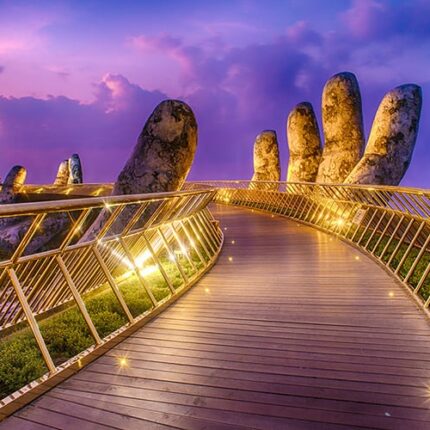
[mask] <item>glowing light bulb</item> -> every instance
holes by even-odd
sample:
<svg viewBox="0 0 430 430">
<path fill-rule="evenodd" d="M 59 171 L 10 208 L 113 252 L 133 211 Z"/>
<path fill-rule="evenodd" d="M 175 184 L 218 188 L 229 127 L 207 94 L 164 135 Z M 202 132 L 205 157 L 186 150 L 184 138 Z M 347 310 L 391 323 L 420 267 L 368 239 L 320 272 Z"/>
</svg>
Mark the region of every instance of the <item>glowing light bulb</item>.
<svg viewBox="0 0 430 430">
<path fill-rule="evenodd" d="M 345 223 L 344 219 L 340 218 L 336 220 L 335 223 L 339 226 L 343 226 Z"/>
<path fill-rule="evenodd" d="M 390 298 L 394 297 L 394 292 L 390 291 L 388 294 L 388 295 Z"/>
<path fill-rule="evenodd" d="M 231 243 L 232 244 L 234 245 L 235 244 L 235 240 L 232 240 Z"/>
<path fill-rule="evenodd" d="M 231 256 L 229 256 L 228 259 L 229 262 L 232 262 L 233 261 L 233 257 Z"/>
<path fill-rule="evenodd" d="M 360 260 L 360 257 L 359 256 L 355 256 L 355 260 Z"/>
<path fill-rule="evenodd" d="M 118 360 L 119 365 L 121 368 L 128 367 L 128 361 L 126 357 L 119 357 Z"/>
</svg>

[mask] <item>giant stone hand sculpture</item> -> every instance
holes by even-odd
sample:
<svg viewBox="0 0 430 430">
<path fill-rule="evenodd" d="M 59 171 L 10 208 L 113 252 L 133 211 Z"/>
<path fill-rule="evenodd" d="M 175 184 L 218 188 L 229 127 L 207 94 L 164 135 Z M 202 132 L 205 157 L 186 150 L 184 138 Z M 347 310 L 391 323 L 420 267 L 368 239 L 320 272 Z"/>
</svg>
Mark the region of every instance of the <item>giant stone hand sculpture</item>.
<svg viewBox="0 0 430 430">
<path fill-rule="evenodd" d="M 197 144 L 197 125 L 193 112 L 189 106 L 179 100 L 165 100 L 157 106 L 147 121 L 139 137 L 136 145 L 129 159 L 119 175 L 114 187 L 113 194 L 134 194 L 169 191 L 175 191 L 181 188 L 192 165 Z M 48 215 L 43 221 L 37 233 L 25 250 L 25 254 L 37 252 L 58 246 L 70 226 L 70 219 L 66 212 Z M 10 257 L 33 220 L 28 217 L 12 217 L 0 221 L 0 246 L 0 258 Z M 71 158 L 61 163 L 54 184 L 61 185 L 82 183 L 82 168 L 78 154 L 73 154 Z M 0 192 L 0 203 L 10 203 L 14 201 L 25 180 L 26 170 L 20 166 L 15 166 L 8 175 Z M 110 214 L 109 209 L 104 209 L 89 227 L 80 241 L 92 239 L 100 230 Z M 130 218 L 134 210 L 126 208 L 121 213 L 113 227 L 120 230 Z M 159 203 L 153 203 L 145 210 L 144 217 L 150 217 Z"/>
<path fill-rule="evenodd" d="M 129 159 L 120 173 L 113 189 L 113 195 L 175 191 L 180 189 L 185 181 L 192 164 L 197 145 L 197 123 L 193 112 L 189 106 L 180 100 L 165 100 L 158 105 L 148 119 L 139 137 L 136 145 Z M 103 226 L 110 214 L 109 210 L 104 210 L 93 223 L 81 240 L 84 241 L 93 239 Z M 120 231 L 130 218 L 133 211 L 125 208 L 111 229 Z M 145 211 L 144 218 L 148 219 L 156 207 L 156 203 Z"/>
<path fill-rule="evenodd" d="M 402 85 L 390 91 L 384 96 L 374 120 L 366 149 L 362 158 L 364 146 L 364 135 L 362 123 L 361 96 L 356 78 L 352 73 L 344 72 L 333 76 L 325 85 L 322 100 L 322 114 L 325 143 L 320 162 L 320 136 L 312 106 L 306 102 L 296 106 L 289 115 L 287 126 L 287 132 L 290 154 L 287 181 L 359 184 L 398 185 L 403 177 L 410 163 L 417 135 L 422 102 L 421 88 L 413 84 Z M 316 174 L 316 164 L 319 168 Z"/>
</svg>

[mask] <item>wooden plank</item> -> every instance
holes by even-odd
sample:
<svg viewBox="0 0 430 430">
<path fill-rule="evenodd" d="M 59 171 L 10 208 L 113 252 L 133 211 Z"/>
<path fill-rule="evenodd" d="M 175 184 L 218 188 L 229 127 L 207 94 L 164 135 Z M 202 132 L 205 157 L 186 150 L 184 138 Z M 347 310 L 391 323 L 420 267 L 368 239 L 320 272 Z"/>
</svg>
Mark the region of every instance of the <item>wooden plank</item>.
<svg viewBox="0 0 430 430">
<path fill-rule="evenodd" d="M 22 422 L 49 423 L 59 428 L 84 428 L 92 423 L 105 428 L 173 428 L 196 429 L 210 428 L 309 429 L 375 428 L 424 429 L 430 420 L 428 380 L 430 376 L 430 337 L 429 322 L 401 285 L 369 258 L 335 238 L 321 232 L 285 219 L 236 208 L 216 207 L 215 214 L 225 229 L 225 245 L 217 265 L 188 293 L 158 317 L 84 369 L 2 424 L 0 430 Z M 127 356 L 128 367 L 119 369 L 117 357 Z"/>
<path fill-rule="evenodd" d="M 44 424 L 44 425 L 36 423 L 37 422 L 32 421 L 28 421 L 24 419 L 17 417 L 12 416 L 8 419 L 8 423 L 9 427 L 10 428 L 14 430 L 38 430 L 55 429 L 59 427 L 55 427 Z"/>
<path fill-rule="evenodd" d="M 304 429 L 309 428 L 309 422 L 321 423 L 321 411 L 307 408 L 277 408 L 277 414 L 270 408 L 246 404 L 247 408 L 243 411 L 237 408 L 229 410 L 225 399 L 220 402 L 220 407 L 216 409 L 208 407 L 208 400 L 202 397 L 197 404 L 186 404 L 165 402 L 152 399 L 148 400 L 132 397 L 117 396 L 110 394 L 98 394 L 97 400 L 106 403 L 112 403 L 114 408 L 122 405 L 131 406 L 140 410 L 147 408 L 161 412 L 175 413 L 179 415 L 186 415 L 201 420 L 221 422 L 227 426 L 247 426 L 265 430 L 269 428 L 283 430 L 287 428 Z M 391 417 L 388 421 L 387 417 L 369 416 L 364 416 L 360 414 L 351 415 L 343 412 L 333 412 L 330 418 L 333 428 L 351 428 L 351 421 L 361 426 L 371 426 L 375 428 L 389 429 L 395 426 L 399 427 L 406 426 L 411 430 L 422 430 L 423 421 L 412 423 L 410 421 Z M 83 403 L 94 398 L 93 394 L 79 391 L 62 391 L 56 390 L 55 396 L 64 399 L 79 399 Z"/>
<path fill-rule="evenodd" d="M 89 384 L 85 381 L 73 379 L 64 386 L 57 389 L 60 390 L 84 393 L 89 393 L 93 395 L 109 395 L 137 399 L 143 399 L 168 403 L 197 406 L 202 405 L 209 408 L 235 411 L 250 412 L 271 416 L 289 416 L 286 407 L 305 408 L 309 410 L 316 409 L 321 409 L 329 411 L 340 411 L 344 413 L 363 414 L 363 408 L 361 404 L 339 400 L 319 400 L 313 404 L 306 398 L 298 396 L 280 396 L 258 392 L 234 391 L 230 392 L 212 387 L 192 386 L 173 385 L 160 382 L 156 384 L 153 380 L 151 387 L 140 388 L 96 382 Z M 410 419 L 427 422 L 430 414 L 428 410 L 405 408 L 391 405 L 389 409 L 391 417 Z M 379 405 L 366 404 L 366 415 L 381 416 Z M 225 394 L 229 394 L 228 399 Z"/>
</svg>

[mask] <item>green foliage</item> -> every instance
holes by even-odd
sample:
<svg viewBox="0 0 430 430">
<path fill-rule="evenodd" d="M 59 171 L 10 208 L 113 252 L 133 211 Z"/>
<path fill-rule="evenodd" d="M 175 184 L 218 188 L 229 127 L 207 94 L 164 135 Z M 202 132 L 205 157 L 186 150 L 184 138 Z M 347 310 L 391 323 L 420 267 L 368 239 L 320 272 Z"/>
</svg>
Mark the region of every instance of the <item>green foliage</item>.
<svg viewBox="0 0 430 430">
<path fill-rule="evenodd" d="M 385 248 L 390 238 L 386 237 L 382 238 L 375 250 L 376 243 L 379 241 L 379 235 L 374 236 L 366 249 L 374 252 L 375 256 L 380 257 L 385 249 L 382 261 L 387 264 L 391 258 L 390 269 L 394 271 L 398 268 L 409 245 L 410 244 L 404 243 L 398 246 L 399 241 L 396 239 L 392 239 L 386 250 Z M 430 261 L 430 252 L 424 252 L 415 267 L 411 275 L 408 280 L 408 284 L 414 289 L 417 287 L 420 280 Z M 398 271 L 398 275 L 401 279 L 405 279 L 415 261 L 418 256 L 420 249 L 414 247 L 409 252 L 407 256 Z M 418 293 L 424 300 L 427 300 L 430 295 L 430 277 L 428 276 L 421 287 Z M 367 233 L 360 243 L 362 245 L 366 244 L 371 233 Z M 398 248 L 393 257 L 393 254 L 397 247 Z"/>
<path fill-rule="evenodd" d="M 9 340 L 0 342 L 0 396 L 3 397 L 44 374 L 47 370 L 43 360 L 33 337 L 29 336 L 28 333 L 17 333 Z"/>
<path fill-rule="evenodd" d="M 0 340 L 0 397 L 2 398 L 46 373 L 47 369 L 33 336 L 29 328 L 24 328 Z M 92 345 L 94 341 L 84 320 L 77 307 L 73 306 L 41 321 L 39 325 L 42 334 L 52 358 L 57 365 L 71 358 Z M 102 338 L 128 323 L 123 310 L 111 288 L 106 284 L 83 297 L 88 312 L 99 334 Z M 119 289 L 133 316 L 138 316 L 151 308 L 151 302 L 143 287 L 135 274 L 119 283 Z M 159 270 L 145 277 L 146 284 L 150 287 L 153 294 L 158 302 L 169 295 L 170 291 Z M 175 289 L 180 287 L 184 282 L 175 264 L 168 260 L 166 256 L 162 256 L 161 262 Z M 194 272 L 192 266 L 181 256 L 181 263 L 187 276 L 191 276 Z M 197 258 L 197 254 L 192 256 L 195 266 L 200 270 L 203 265 Z"/>
</svg>

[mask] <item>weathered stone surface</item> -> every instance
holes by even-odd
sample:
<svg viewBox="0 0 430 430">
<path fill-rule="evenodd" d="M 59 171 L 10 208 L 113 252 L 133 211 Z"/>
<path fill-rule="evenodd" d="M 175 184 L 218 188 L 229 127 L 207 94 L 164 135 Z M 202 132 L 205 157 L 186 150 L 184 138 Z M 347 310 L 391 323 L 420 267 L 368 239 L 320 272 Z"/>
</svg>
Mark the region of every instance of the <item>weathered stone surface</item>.
<svg viewBox="0 0 430 430">
<path fill-rule="evenodd" d="M 5 179 L 0 192 L 0 204 L 11 204 L 16 202 L 18 194 L 25 181 L 26 175 L 27 173 L 24 167 L 17 165 L 10 170 Z M 16 248 L 18 242 L 8 242 L 9 230 L 16 230 L 16 225 L 23 221 L 29 223 L 22 217 L 9 217 L 7 218 L 0 218 L 0 257 L 6 258 L 10 255 L 6 253 Z M 15 239 L 19 241 L 19 236 Z"/>
<path fill-rule="evenodd" d="M 119 175 L 114 187 L 113 194 L 127 194 L 172 191 L 180 189 L 191 167 L 197 144 L 197 124 L 191 108 L 183 102 L 176 100 L 167 100 L 160 103 L 153 112 L 146 123 L 131 156 Z"/>
<path fill-rule="evenodd" d="M 69 160 L 67 159 L 61 162 L 58 169 L 57 175 L 54 182 L 54 185 L 67 185 L 69 181 Z"/>
<path fill-rule="evenodd" d="M 27 172 L 23 166 L 16 165 L 11 169 L 4 180 L 0 194 L 0 204 L 7 204 L 15 202 L 16 196 L 25 181 Z"/>
<path fill-rule="evenodd" d="M 25 250 L 25 254 L 33 253 L 44 250 L 53 241 L 60 240 L 67 232 L 66 228 L 70 225 L 70 220 L 67 214 L 63 214 L 59 213 L 48 216 L 43 220 L 42 224 Z M 30 216 L 16 216 L 18 217 L 0 218 L 0 258 L 9 258 L 17 247 L 21 240 L 33 221 L 34 217 Z M 0 195 L 0 204 L 14 203 L 19 192 L 25 181 L 26 175 L 26 169 L 21 166 L 14 166 L 8 174 L 4 182 Z"/>
<path fill-rule="evenodd" d="M 66 213 L 59 213 L 47 216 L 43 221 L 40 227 L 26 248 L 23 254 L 26 255 L 47 250 L 59 245 L 61 241 L 65 236 L 70 226 L 70 219 Z M 32 218 L 28 217 L 14 217 L 7 223 L 1 225 L 0 238 L 0 258 L 10 258 L 14 251 L 18 246 L 22 238 L 32 223 Z"/>
<path fill-rule="evenodd" d="M 325 143 L 317 177 L 317 182 L 324 183 L 342 183 L 358 162 L 363 152 L 364 142 L 361 97 L 357 79 L 352 73 L 344 72 L 335 75 L 327 81 L 323 91 L 322 104 L 322 114 Z"/>
<path fill-rule="evenodd" d="M 280 166 L 278 142 L 276 132 L 272 130 L 264 130 L 256 137 L 254 145 L 254 173 L 251 181 L 280 181 Z"/>
<path fill-rule="evenodd" d="M 422 95 L 420 86 L 412 84 L 406 84 L 393 89 L 385 95 L 379 107 L 374 120 L 364 156 L 346 179 L 345 183 L 358 184 L 398 185 L 403 177 L 410 163 L 416 140 L 422 103 Z"/>
<path fill-rule="evenodd" d="M 322 153 L 321 140 L 318 125 L 312 105 L 306 101 L 295 106 L 288 116 L 287 125 L 287 138 L 289 149 L 289 161 L 288 166 L 287 181 L 292 182 L 315 182 L 317 175 Z"/>
<path fill-rule="evenodd" d="M 81 161 L 78 154 L 74 154 L 70 157 L 69 162 L 69 178 L 68 182 L 71 184 L 79 184 L 83 183 L 83 175 Z"/>
<path fill-rule="evenodd" d="M 176 100 L 165 100 L 158 105 L 148 119 L 140 135 L 131 156 L 118 177 L 113 190 L 112 195 L 149 193 L 175 191 L 181 188 L 191 168 L 197 145 L 197 123 L 190 107 L 182 101 Z M 81 240 L 91 239 L 104 223 L 110 213 L 106 209 L 100 215 Z M 130 217 L 130 211 L 124 211 L 115 225 L 115 230 L 120 230 Z M 155 206 L 145 211 L 146 216 L 149 217 Z"/>
</svg>

